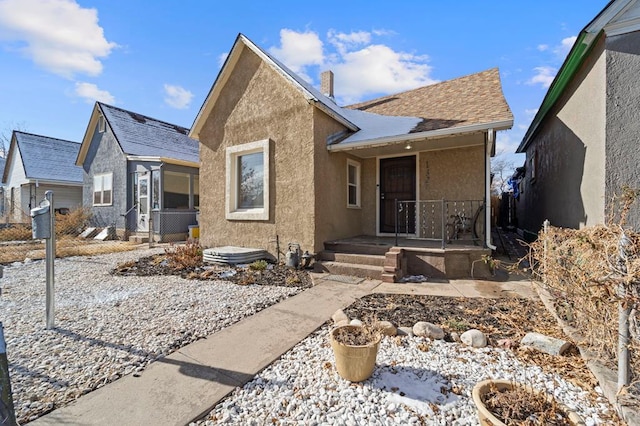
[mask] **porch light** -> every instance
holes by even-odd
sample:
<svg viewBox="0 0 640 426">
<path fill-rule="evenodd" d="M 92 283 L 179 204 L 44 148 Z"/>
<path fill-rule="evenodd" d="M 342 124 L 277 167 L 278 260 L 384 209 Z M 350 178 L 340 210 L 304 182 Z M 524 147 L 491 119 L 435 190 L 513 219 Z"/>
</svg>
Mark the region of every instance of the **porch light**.
<svg viewBox="0 0 640 426">
<path fill-rule="evenodd" d="M 410 150 L 412 147 L 410 142 L 407 142 L 405 146 L 406 151 L 407 150 Z"/>
</svg>

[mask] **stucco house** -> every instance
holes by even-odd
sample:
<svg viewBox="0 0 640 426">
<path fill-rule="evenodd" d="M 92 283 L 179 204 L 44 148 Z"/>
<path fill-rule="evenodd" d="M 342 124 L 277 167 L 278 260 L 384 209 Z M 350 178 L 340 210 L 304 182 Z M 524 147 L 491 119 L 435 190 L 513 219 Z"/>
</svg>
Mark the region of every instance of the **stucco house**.
<svg viewBox="0 0 640 426">
<path fill-rule="evenodd" d="M 80 144 L 76 142 L 17 131 L 13 131 L 2 179 L 4 187 L 5 199 L 6 221 L 13 223 L 30 223 L 30 212 L 31 208 L 37 207 L 44 198 L 45 192 L 49 190 L 54 191 L 54 209 L 60 212 L 71 210 L 82 206 L 82 168 L 75 166 L 75 159 L 79 151 Z"/>
<path fill-rule="evenodd" d="M 616 0 L 610 2 L 581 32 L 551 85 L 534 119 L 517 150 L 518 153 L 526 153 L 525 175 L 521 182 L 520 198 L 517 204 L 519 224 L 525 234 L 535 236 L 547 218 L 553 226 L 579 228 L 605 222 L 612 198 L 626 186 L 640 188 L 640 151 L 637 146 L 640 130 L 640 3 L 633 0 Z M 640 210 L 636 204 L 629 215 L 629 225 L 640 231 Z"/>
<path fill-rule="evenodd" d="M 154 238 L 163 241 L 183 240 L 187 238 L 188 226 L 196 224 L 199 204 L 198 142 L 188 137 L 188 129 L 96 101 L 75 162 L 82 169 L 83 195 L 84 205 L 91 209 L 95 226 L 102 227 L 114 226 L 119 236 L 137 238 L 142 240 L 148 236 L 151 222 Z"/>
<path fill-rule="evenodd" d="M 200 141 L 201 178 L 203 182 L 200 224 L 201 244 L 210 247 L 231 245 L 263 249 L 275 256 L 293 246 L 315 254 L 329 268 L 361 263 L 360 270 L 349 273 L 394 279 L 408 271 L 427 271 L 433 275 L 468 274 L 473 260 L 488 252 L 491 242 L 482 205 L 489 196 L 489 161 L 495 150 L 495 133 L 512 127 L 513 118 L 502 92 L 497 68 L 343 108 L 334 101 L 332 72 L 322 73 L 322 90 L 316 89 L 240 33 L 192 126 L 190 136 Z M 457 246 L 459 257 L 447 259 L 445 253 L 454 254 L 457 240 L 475 219 L 474 233 L 464 232 L 469 238 L 466 252 Z"/>
</svg>

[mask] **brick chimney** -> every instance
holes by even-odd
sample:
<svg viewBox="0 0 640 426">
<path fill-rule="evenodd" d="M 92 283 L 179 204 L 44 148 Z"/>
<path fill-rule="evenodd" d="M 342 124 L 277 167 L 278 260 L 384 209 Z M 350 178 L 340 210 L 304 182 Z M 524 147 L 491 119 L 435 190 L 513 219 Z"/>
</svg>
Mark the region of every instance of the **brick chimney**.
<svg viewBox="0 0 640 426">
<path fill-rule="evenodd" d="M 334 87 L 333 89 L 334 76 L 333 71 L 328 70 L 321 73 L 321 93 L 326 96 L 332 99 L 334 98 Z"/>
</svg>

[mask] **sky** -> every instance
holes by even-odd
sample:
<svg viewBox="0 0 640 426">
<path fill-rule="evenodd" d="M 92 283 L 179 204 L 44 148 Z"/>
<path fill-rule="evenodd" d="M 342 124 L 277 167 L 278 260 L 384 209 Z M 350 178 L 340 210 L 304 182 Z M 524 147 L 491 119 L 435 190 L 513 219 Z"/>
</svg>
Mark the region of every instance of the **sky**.
<svg viewBox="0 0 640 426">
<path fill-rule="evenodd" d="M 606 0 L 541 0 L 530 2 L 509 0 L 444 2 L 435 0 L 405 1 L 354 0 L 350 1 L 248 1 L 36 0 L 0 0 L 0 134 L 7 135 L 14 129 L 42 135 L 81 142 L 96 100 L 161 120 L 190 128 L 239 32 L 243 34 L 317 87 L 321 71 L 333 70 L 336 101 L 342 106 L 499 67 L 505 98 L 514 115 L 513 129 L 497 133 L 497 158 L 518 167 L 524 163 L 524 154 L 514 154 L 554 77 L 580 31 L 608 4 Z"/>
</svg>

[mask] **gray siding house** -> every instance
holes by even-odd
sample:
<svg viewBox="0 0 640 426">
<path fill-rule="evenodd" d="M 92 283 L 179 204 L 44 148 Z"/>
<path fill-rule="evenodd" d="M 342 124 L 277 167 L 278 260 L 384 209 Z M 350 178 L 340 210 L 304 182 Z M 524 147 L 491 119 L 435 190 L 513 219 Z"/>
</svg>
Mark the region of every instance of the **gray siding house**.
<svg viewBox="0 0 640 426">
<path fill-rule="evenodd" d="M 96 102 L 75 163 L 83 168 L 83 204 L 91 208 L 95 227 L 114 226 L 119 236 L 124 237 L 138 233 L 148 235 L 151 226 L 155 238 L 161 241 L 181 240 L 186 238 L 189 225 L 196 225 L 199 205 L 199 181 L 198 142 L 188 137 L 188 129 L 98 102 Z"/>
<path fill-rule="evenodd" d="M 17 131 L 13 131 L 2 179 L 5 197 L 4 204 L 7 222 L 16 223 L 28 223 L 30 219 L 30 209 L 36 207 L 44 198 L 45 191 L 54 190 L 54 208 L 61 213 L 82 206 L 82 169 L 74 164 L 80 148 L 81 143 Z"/>
<path fill-rule="evenodd" d="M 537 234 L 546 218 L 553 226 L 579 228 L 604 222 L 614 195 L 619 194 L 624 186 L 640 187 L 640 150 L 637 145 L 640 134 L 640 3 L 634 0 L 616 0 L 610 2 L 581 32 L 550 87 L 531 125 L 517 150 L 518 153 L 526 153 L 525 174 L 520 186 L 521 192 L 516 208 L 520 228 L 528 235 Z M 640 231 L 640 210 L 636 203 L 628 218 L 628 225 Z"/>
</svg>

